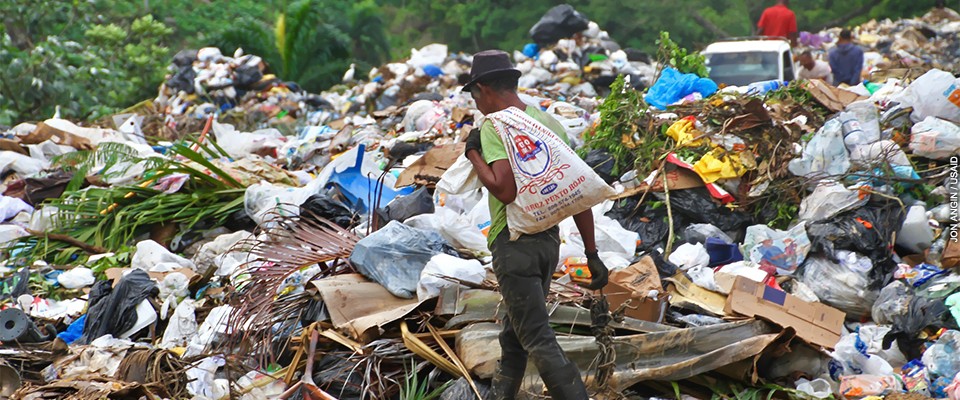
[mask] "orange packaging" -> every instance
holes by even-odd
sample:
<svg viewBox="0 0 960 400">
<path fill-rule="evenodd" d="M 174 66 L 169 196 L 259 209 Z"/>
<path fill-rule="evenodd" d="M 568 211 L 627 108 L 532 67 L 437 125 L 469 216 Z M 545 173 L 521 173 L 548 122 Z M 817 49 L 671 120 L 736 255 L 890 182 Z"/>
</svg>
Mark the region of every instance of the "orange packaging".
<svg viewBox="0 0 960 400">
<path fill-rule="evenodd" d="M 593 278 L 588 268 L 588 263 L 586 257 L 570 257 L 566 259 L 561 267 L 561 271 L 565 274 L 571 275 L 572 278 L 579 280 L 589 280 Z"/>
</svg>

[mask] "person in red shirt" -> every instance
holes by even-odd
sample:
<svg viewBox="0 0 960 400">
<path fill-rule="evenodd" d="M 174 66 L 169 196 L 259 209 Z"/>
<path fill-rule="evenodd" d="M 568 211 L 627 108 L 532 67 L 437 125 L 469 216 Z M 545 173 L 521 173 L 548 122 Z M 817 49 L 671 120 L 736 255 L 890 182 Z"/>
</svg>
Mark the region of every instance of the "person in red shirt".
<svg viewBox="0 0 960 400">
<path fill-rule="evenodd" d="M 792 47 L 796 45 L 798 35 L 796 17 L 793 11 L 788 8 L 789 0 L 778 0 L 776 5 L 765 9 L 757 25 L 757 34 L 764 36 L 784 37 L 790 39 Z"/>
</svg>

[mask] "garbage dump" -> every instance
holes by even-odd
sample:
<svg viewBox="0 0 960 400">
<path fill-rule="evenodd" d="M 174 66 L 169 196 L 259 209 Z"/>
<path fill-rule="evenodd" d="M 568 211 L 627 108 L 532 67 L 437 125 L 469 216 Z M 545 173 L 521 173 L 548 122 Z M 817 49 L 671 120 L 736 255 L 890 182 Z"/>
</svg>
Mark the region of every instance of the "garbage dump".
<svg viewBox="0 0 960 400">
<path fill-rule="evenodd" d="M 91 127 L 56 118 L 11 127 L 0 141 L 0 242 L 0 398 L 387 399 L 421 389 L 445 399 L 484 398 L 501 352 L 498 338 L 505 312 L 491 265 L 489 192 L 471 181 L 463 143 L 482 116 L 461 77 L 470 71 L 471 56 L 435 43 L 316 95 L 268 73 L 259 56 L 209 47 L 177 53 L 157 97 L 113 118 L 115 126 Z M 871 49 L 867 80 L 858 87 L 838 88 L 819 81 L 796 81 L 765 92 L 726 87 L 670 63 L 670 58 L 621 48 L 604 30 L 568 5 L 549 10 L 531 30 L 532 43 L 514 53 L 522 101 L 560 122 L 577 154 L 609 184 L 610 197 L 593 208 L 598 254 L 611 273 L 603 291 L 592 291 L 583 240 L 572 219 L 560 222 L 560 256 L 547 301 L 558 343 L 580 370 L 593 398 L 731 397 L 759 393 L 821 399 L 960 398 L 960 108 L 957 72 L 957 18 L 873 21 L 858 28 L 860 42 Z M 528 368 L 520 389 L 523 398 L 543 398 L 546 389 L 535 368 Z M 801 36 L 801 46 L 821 48 L 838 30 Z"/>
</svg>

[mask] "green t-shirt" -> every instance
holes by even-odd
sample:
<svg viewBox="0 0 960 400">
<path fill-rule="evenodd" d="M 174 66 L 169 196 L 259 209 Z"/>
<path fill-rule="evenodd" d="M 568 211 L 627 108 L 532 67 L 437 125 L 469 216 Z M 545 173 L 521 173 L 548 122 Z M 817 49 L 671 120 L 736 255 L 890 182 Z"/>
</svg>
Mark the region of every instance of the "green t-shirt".
<svg viewBox="0 0 960 400">
<path fill-rule="evenodd" d="M 508 155 L 501 139 L 490 121 L 486 121 L 481 127 L 481 134 L 482 154 L 488 165 L 496 161 L 508 159 Z M 492 244 L 497 235 L 507 226 L 506 209 L 505 205 L 494 196 L 490 195 L 489 200 L 491 223 L 488 233 L 488 245 Z M 559 122 L 547 113 L 536 107 L 529 106 L 524 110 L 527 115 L 535 119 L 553 131 L 560 139 L 569 144 L 569 140 L 565 130 Z"/>
</svg>

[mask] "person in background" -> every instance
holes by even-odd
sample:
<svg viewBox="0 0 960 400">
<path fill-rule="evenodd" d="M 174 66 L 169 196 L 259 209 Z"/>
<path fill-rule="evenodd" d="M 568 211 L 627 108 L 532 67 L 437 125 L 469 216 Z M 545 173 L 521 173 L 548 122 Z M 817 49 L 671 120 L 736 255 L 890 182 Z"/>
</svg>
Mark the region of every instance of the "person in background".
<svg viewBox="0 0 960 400">
<path fill-rule="evenodd" d="M 559 263 L 560 235 L 556 226 L 535 234 L 525 234 L 511 241 L 507 223 L 506 206 L 517 198 L 517 189 L 513 169 L 509 160 L 510 154 L 522 154 L 537 147 L 538 143 L 518 142 L 507 148 L 492 123 L 488 120 L 468 135 L 464 154 L 474 167 L 481 182 L 490 192 L 489 203 L 491 218 L 488 242 L 492 255 L 493 269 L 500 287 L 506 314 L 500 336 L 501 358 L 492 382 L 492 398 L 498 400 L 514 400 L 521 386 L 529 358 L 536 367 L 552 399 L 559 400 L 587 400 L 588 396 L 577 365 L 567 358 L 557 341 L 549 320 L 549 314 L 545 303 L 553 273 Z M 487 50 L 474 55 L 469 81 L 462 89 L 470 92 L 478 110 L 486 115 L 514 107 L 552 131 L 561 141 L 568 142 L 565 130 L 553 117 L 536 107 L 528 106 L 518 97 L 517 86 L 521 72 L 514 67 L 507 53 L 497 50 Z M 572 217 L 583 240 L 592 280 L 589 289 L 601 289 L 608 282 L 608 271 L 598 255 L 592 210 L 588 209 Z"/>
<path fill-rule="evenodd" d="M 757 34 L 762 36 L 783 37 L 788 38 L 793 46 L 797 46 L 798 31 L 795 13 L 788 8 L 789 0 L 778 0 L 776 4 L 764 10 L 757 25 Z"/>
<path fill-rule="evenodd" d="M 831 69 L 828 63 L 815 59 L 810 51 L 805 51 L 799 56 L 798 60 L 801 67 L 798 72 L 798 77 L 801 79 L 805 79 L 809 80 L 816 79 L 823 80 L 827 82 L 831 82 Z"/>
<path fill-rule="evenodd" d="M 840 34 L 836 47 L 830 50 L 829 55 L 829 61 L 830 67 L 833 73 L 834 80 L 833 84 L 838 87 L 840 84 L 855 85 L 861 83 L 861 77 L 864 61 L 864 53 L 862 49 L 852 41 L 852 32 L 845 28 Z"/>
</svg>

